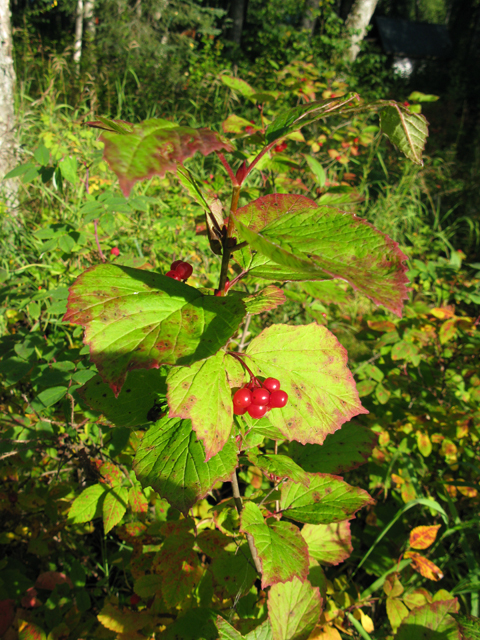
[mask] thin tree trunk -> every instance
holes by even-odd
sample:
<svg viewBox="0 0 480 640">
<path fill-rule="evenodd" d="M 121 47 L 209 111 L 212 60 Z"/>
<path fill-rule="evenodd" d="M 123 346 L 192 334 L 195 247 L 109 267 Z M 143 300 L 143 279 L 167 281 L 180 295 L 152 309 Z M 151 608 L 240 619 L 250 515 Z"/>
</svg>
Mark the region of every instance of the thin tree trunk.
<svg viewBox="0 0 480 640">
<path fill-rule="evenodd" d="M 9 0 L 0 0 L 0 181 L 13 167 L 16 160 L 16 153 L 14 100 L 15 77 Z M 16 206 L 16 195 L 17 191 L 16 182 L 8 181 L 0 185 L 11 205 Z"/>
<path fill-rule="evenodd" d="M 73 59 L 77 72 L 79 68 L 82 52 L 83 24 L 84 11 L 83 6 L 83 0 L 77 0 L 77 6 L 75 28 L 75 35 L 74 48 Z"/>
<path fill-rule="evenodd" d="M 352 31 L 350 38 L 350 47 L 347 55 L 351 62 L 354 62 L 360 50 L 360 43 L 365 36 L 367 27 L 375 10 L 378 0 L 355 0 L 346 22 L 346 28 Z"/>
<path fill-rule="evenodd" d="M 230 18 L 232 19 L 232 23 L 229 36 L 232 41 L 240 47 L 243 28 L 245 14 L 246 4 L 246 0 L 232 0 L 230 8 Z"/>
<path fill-rule="evenodd" d="M 85 0 L 84 5 L 85 32 L 89 43 L 93 43 L 95 39 L 96 29 L 94 13 L 94 0 Z"/>
<path fill-rule="evenodd" d="M 317 17 L 315 14 L 319 7 L 319 0 L 306 0 L 304 14 L 302 20 L 302 29 L 310 31 L 310 35 L 313 35 L 315 28 Z"/>
</svg>

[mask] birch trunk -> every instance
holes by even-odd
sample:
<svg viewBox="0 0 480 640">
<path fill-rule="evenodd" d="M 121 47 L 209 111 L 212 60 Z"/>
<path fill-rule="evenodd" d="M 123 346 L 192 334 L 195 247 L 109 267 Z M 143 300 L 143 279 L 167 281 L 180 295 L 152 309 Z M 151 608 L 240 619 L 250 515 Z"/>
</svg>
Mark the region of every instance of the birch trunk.
<svg viewBox="0 0 480 640">
<path fill-rule="evenodd" d="M 319 0 L 306 0 L 304 14 L 302 20 L 302 29 L 310 31 L 310 35 L 313 35 L 317 19 L 315 12 L 319 7 Z"/>
<path fill-rule="evenodd" d="M 14 99 L 15 77 L 9 0 L 0 0 L 0 180 L 15 166 L 15 157 L 16 153 Z M 16 196 L 17 190 L 15 181 L 11 180 L 6 183 L 0 183 L 0 187 L 12 204 L 16 205 Z"/>
<path fill-rule="evenodd" d="M 77 6 L 75 28 L 75 36 L 73 58 L 74 64 L 78 72 L 82 53 L 83 25 L 83 19 L 84 15 L 83 0 L 77 0 Z"/>
<path fill-rule="evenodd" d="M 354 62 L 360 50 L 360 43 L 365 36 L 367 27 L 374 13 L 378 0 L 355 0 L 346 22 L 346 28 L 354 32 L 350 37 L 350 47 L 347 55 L 351 62 Z"/>
<path fill-rule="evenodd" d="M 94 0 L 85 0 L 84 5 L 85 32 L 90 45 L 95 41 L 96 28 L 94 13 Z"/>
</svg>

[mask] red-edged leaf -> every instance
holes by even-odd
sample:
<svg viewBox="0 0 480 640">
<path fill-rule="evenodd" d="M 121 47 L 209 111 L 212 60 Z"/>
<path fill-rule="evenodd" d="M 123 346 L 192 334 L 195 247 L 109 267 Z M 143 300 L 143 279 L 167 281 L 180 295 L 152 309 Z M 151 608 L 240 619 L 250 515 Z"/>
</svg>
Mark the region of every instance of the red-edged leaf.
<svg viewBox="0 0 480 640">
<path fill-rule="evenodd" d="M 100 374 L 118 396 L 129 370 L 158 368 L 161 364 L 187 365 L 215 354 L 237 330 L 245 314 L 245 308 L 241 300 L 233 296 L 219 297 L 203 294 L 194 288 L 157 273 L 110 264 L 101 264 L 84 272 L 70 288 L 68 308 L 63 320 L 85 327 L 85 343 L 90 345 L 90 355 Z"/>
<path fill-rule="evenodd" d="M 334 335 L 324 327 L 316 324 L 302 326 L 276 325 L 267 328 L 251 342 L 247 350 L 248 364 L 256 375 L 277 378 L 289 397 L 287 405 L 283 408 L 270 411 L 268 417 L 272 425 L 278 428 L 287 439 L 307 443 L 323 443 L 327 435 L 333 433 L 354 416 L 361 413 L 368 413 L 361 405 L 352 375 L 347 366 L 347 352 Z"/>
<path fill-rule="evenodd" d="M 381 304 L 400 316 L 408 293 L 405 261 L 406 257 L 400 250 L 397 243 L 365 221 L 353 215 L 328 206 L 320 206 L 312 200 L 300 195 L 271 194 L 260 198 L 239 209 L 235 217 L 235 224 L 240 236 L 249 243 L 250 248 L 235 253 L 234 258 L 240 261 L 242 268 L 250 270 L 252 275 L 275 280 L 327 280 L 333 278 L 343 279 L 377 304 Z M 252 249 L 262 255 L 263 261 L 252 257 Z"/>
<path fill-rule="evenodd" d="M 441 525 L 433 525 L 429 526 L 421 526 L 415 527 L 410 533 L 409 540 L 411 548 L 418 549 L 426 549 L 433 544 L 437 536 L 438 531 Z"/>
<path fill-rule="evenodd" d="M 350 524 L 347 520 L 332 524 L 321 524 L 317 525 L 307 524 L 302 528 L 301 534 L 307 543 L 310 556 L 311 556 L 323 564 L 337 565 L 349 557 L 353 550 L 351 542 Z"/>
<path fill-rule="evenodd" d="M 280 582 L 289 582 L 295 575 L 302 581 L 306 580 L 309 571 L 308 550 L 306 542 L 302 537 L 298 528 L 292 524 L 285 522 L 275 522 L 266 524 L 259 508 L 254 502 L 246 503 L 241 515 L 241 531 L 252 535 L 255 547 L 262 566 L 262 589 Z"/>
<path fill-rule="evenodd" d="M 307 579 L 303 583 L 295 576 L 290 582 L 277 584 L 271 587 L 268 597 L 268 604 L 269 618 L 273 632 L 273 640 L 307 640 L 317 623 L 321 613 L 322 601 L 318 587 L 313 587 Z"/>
<path fill-rule="evenodd" d="M 416 571 L 426 578 L 433 581 L 438 581 L 444 577 L 444 575 L 440 568 L 436 566 L 433 562 L 420 554 L 416 552 L 409 551 L 405 553 L 404 557 L 412 560 L 411 566 Z"/>
<path fill-rule="evenodd" d="M 221 149 L 232 151 L 233 147 L 217 133 L 205 128 L 195 129 L 188 127 L 181 127 L 169 121 L 161 119 L 150 119 L 138 124 L 122 126 L 117 124 L 117 130 L 106 130 L 107 126 L 101 126 L 104 130 L 100 138 L 105 145 L 104 158 L 117 176 L 123 193 L 127 198 L 135 182 L 157 175 L 163 177 L 167 171 L 175 171 L 177 163 L 181 163 L 198 151 L 205 155 Z M 99 127 L 97 122 L 91 125 Z"/>
<path fill-rule="evenodd" d="M 253 314 L 259 314 L 273 309 L 285 303 L 286 298 L 283 290 L 274 285 L 270 285 L 261 291 L 243 298 L 244 303 L 248 313 Z"/>
<path fill-rule="evenodd" d="M 443 640 L 463 640 L 462 635 L 456 621 L 451 614 L 458 612 L 458 602 L 456 598 L 451 600 L 441 600 L 427 604 L 412 610 L 402 623 L 394 640 L 436 640 L 440 638 Z"/>
</svg>

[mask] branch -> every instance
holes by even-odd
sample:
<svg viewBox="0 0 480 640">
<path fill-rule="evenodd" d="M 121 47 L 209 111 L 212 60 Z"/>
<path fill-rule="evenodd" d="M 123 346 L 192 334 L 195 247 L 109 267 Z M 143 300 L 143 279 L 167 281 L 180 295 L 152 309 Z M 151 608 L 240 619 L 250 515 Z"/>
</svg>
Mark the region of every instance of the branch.
<svg viewBox="0 0 480 640">
<path fill-rule="evenodd" d="M 242 498 L 241 498 L 236 471 L 234 471 L 232 475 L 231 480 L 233 495 L 238 514 L 240 515 L 243 508 Z M 246 535 L 249 546 L 256 569 L 259 574 L 262 575 L 262 567 L 258 555 L 257 551 L 254 544 L 253 538 L 251 534 L 247 533 Z"/>
</svg>

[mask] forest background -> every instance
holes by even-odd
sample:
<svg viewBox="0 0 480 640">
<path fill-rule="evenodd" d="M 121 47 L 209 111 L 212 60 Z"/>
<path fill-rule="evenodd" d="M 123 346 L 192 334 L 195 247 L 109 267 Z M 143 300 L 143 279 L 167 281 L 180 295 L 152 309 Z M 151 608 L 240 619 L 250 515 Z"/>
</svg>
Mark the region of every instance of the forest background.
<svg viewBox="0 0 480 640">
<path fill-rule="evenodd" d="M 202 211 L 170 174 L 138 184 L 127 200 L 107 165 L 97 131 L 84 125 L 101 115 L 133 123 L 156 117 L 191 127 L 208 127 L 254 144 L 259 130 L 285 108 L 357 92 L 366 100 L 393 99 L 428 118 L 430 134 L 421 167 L 400 156 L 369 114 L 323 121 L 274 146 L 257 179 L 246 186 L 242 198 L 288 190 L 360 215 L 396 241 L 407 256 L 411 291 L 401 319 L 378 307 L 341 281 L 285 284 L 283 305 L 249 316 L 232 343 L 241 352 L 265 328 L 279 322 L 294 326 L 315 322 L 328 328 L 346 349 L 363 405 L 369 412 L 346 424 L 372 434 L 358 444 L 353 436 L 342 467 L 321 467 L 370 492 L 376 502 L 359 511 L 351 522 L 328 526 L 309 549 L 313 563 L 323 568 L 319 582 L 324 612 L 298 621 L 298 629 L 275 630 L 274 640 L 381 638 L 479 639 L 480 541 L 478 526 L 480 451 L 480 343 L 478 335 L 480 292 L 480 115 L 480 0 L 306 0 L 206 0 L 11 0 L 1 0 L 2 51 L 1 70 L 2 169 L 0 279 L 0 431 L 0 637 L 6 639 L 135 638 L 238 638 L 214 623 L 218 613 L 251 639 L 267 618 L 268 592 L 238 552 L 231 484 L 219 480 L 185 517 L 152 486 L 141 487 L 131 467 L 146 426 L 162 414 L 163 390 L 154 406 L 127 405 L 139 420 L 111 428 L 116 419 L 77 392 L 96 377 L 96 367 L 86 359 L 81 329 L 63 321 L 69 288 L 84 269 L 105 259 L 138 268 L 148 265 L 163 272 L 179 257 L 194 265 L 193 285 L 213 289 L 218 282 L 219 262 L 211 253 Z M 395 72 L 395 59 L 382 51 L 375 25 L 363 31 L 373 15 L 446 25 L 453 45 L 447 59 L 417 59 L 409 76 Z M 217 157 L 196 155 L 186 163 L 207 193 L 223 198 L 227 178 Z M 245 457 L 238 471 L 242 496 L 265 496 L 275 484 L 259 462 Z M 442 628 L 436 602 L 463 616 L 468 627 Z M 422 607 L 430 616 L 403 627 Z M 180 557 L 167 545 L 174 539 L 182 541 Z"/>
</svg>

